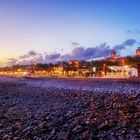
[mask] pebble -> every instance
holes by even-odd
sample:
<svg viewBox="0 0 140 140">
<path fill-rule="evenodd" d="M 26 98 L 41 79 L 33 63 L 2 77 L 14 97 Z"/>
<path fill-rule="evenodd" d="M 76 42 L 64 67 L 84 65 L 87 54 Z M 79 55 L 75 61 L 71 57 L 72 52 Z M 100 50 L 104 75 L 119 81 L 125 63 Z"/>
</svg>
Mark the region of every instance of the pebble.
<svg viewBox="0 0 140 140">
<path fill-rule="evenodd" d="M 125 81 L 121 83 L 114 81 L 109 82 L 104 80 L 103 81 L 93 82 L 93 83 L 87 80 L 84 84 L 92 87 L 92 90 L 87 90 L 87 87 L 83 90 L 72 88 L 70 89 L 61 87 L 61 88 L 50 87 L 46 88 L 36 87 L 30 86 L 25 83 L 25 84 L 13 81 L 11 82 L 0 82 L 0 135 L 0 139 L 4 140 L 11 139 L 15 140 L 22 139 L 34 139 L 38 140 L 53 139 L 63 140 L 72 139 L 76 140 L 85 139 L 89 140 L 96 139 L 106 139 L 113 140 L 120 139 L 118 140 L 129 139 L 140 139 L 140 131 L 139 127 L 140 121 L 139 117 L 140 115 L 139 109 L 140 111 L 140 82 L 135 83 L 135 81 L 133 85 L 133 81 Z M 74 82 L 75 85 L 80 86 L 80 81 L 76 81 L 78 82 Z M 127 88 L 124 86 L 127 85 Z"/>
</svg>

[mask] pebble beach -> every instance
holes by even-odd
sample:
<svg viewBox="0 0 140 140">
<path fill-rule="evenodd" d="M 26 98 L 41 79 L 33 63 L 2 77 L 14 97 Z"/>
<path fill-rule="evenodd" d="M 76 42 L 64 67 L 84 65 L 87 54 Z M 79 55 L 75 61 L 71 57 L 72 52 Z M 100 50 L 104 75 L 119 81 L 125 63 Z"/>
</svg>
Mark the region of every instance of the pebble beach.
<svg viewBox="0 0 140 140">
<path fill-rule="evenodd" d="M 70 78 L 72 79 L 62 78 L 59 79 L 55 78 L 20 78 L 1 76 L 0 79 L 0 139 L 3 140 L 139 140 L 140 138 L 140 78 L 134 79 L 90 79 L 86 78 L 82 79 L 78 79 Z"/>
</svg>

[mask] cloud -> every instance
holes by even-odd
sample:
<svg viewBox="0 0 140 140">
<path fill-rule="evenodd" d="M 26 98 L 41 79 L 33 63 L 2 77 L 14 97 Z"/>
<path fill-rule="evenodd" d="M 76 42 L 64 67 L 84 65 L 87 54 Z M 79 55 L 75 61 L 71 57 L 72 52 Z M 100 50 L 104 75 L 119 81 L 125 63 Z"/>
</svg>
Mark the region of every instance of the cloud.
<svg viewBox="0 0 140 140">
<path fill-rule="evenodd" d="M 74 46 L 79 46 L 81 45 L 77 42 L 73 41 L 71 41 L 71 44 Z"/>
<path fill-rule="evenodd" d="M 135 32 L 138 34 L 140 34 L 140 30 L 139 29 L 135 29 Z"/>
<path fill-rule="evenodd" d="M 35 61 L 37 63 L 55 63 L 60 60 L 61 54 L 59 53 L 45 54 L 41 54 L 34 51 L 29 51 L 27 54 L 20 56 L 16 59 L 13 58 L 9 59 L 8 58 L 7 65 L 9 65 L 9 66 L 18 64 L 21 65 L 30 65 L 32 61 Z"/>
<path fill-rule="evenodd" d="M 32 61 L 36 61 L 38 63 L 43 63 L 43 55 L 34 51 L 29 51 L 28 53 L 18 57 L 19 58 L 12 58 L 7 60 L 6 64 L 9 66 L 16 65 L 16 64 L 23 65 L 27 65 L 31 64 Z"/>
<path fill-rule="evenodd" d="M 133 31 L 131 30 L 127 30 L 126 33 L 131 34 L 133 34 Z"/>
<path fill-rule="evenodd" d="M 55 63 L 55 62 L 59 61 L 61 54 L 59 53 L 54 53 L 52 54 L 46 54 L 44 59 L 45 61 L 50 63 L 51 62 Z"/>
<path fill-rule="evenodd" d="M 134 39 L 127 39 L 127 40 L 122 43 L 122 44 L 114 46 L 114 48 L 113 49 L 117 51 L 120 51 L 124 49 L 128 46 L 132 46 L 136 43 L 138 42 Z"/>
<path fill-rule="evenodd" d="M 34 51 L 29 51 L 28 54 L 30 56 L 34 56 L 39 54 Z"/>
<path fill-rule="evenodd" d="M 99 44 L 98 46 L 92 47 L 81 46 L 80 43 L 75 42 L 71 42 L 74 47 L 71 52 L 67 54 L 57 53 L 56 52 L 51 54 L 44 53 L 44 54 L 37 53 L 36 51 L 29 51 L 27 54 L 20 56 L 16 59 L 12 58 L 8 60 L 7 64 L 11 66 L 12 65 L 18 64 L 23 65 L 31 64 L 32 61 L 35 61 L 37 63 L 55 63 L 59 61 L 68 61 L 72 59 L 85 60 L 87 60 L 99 58 L 105 58 L 109 57 L 110 54 L 112 50 L 116 50 L 119 56 L 121 52 L 121 51 L 125 50 L 127 47 L 131 47 L 132 46 L 136 43 L 139 43 L 134 39 L 128 39 L 118 45 L 112 46 L 114 47 L 109 46 L 106 42 Z"/>
<path fill-rule="evenodd" d="M 23 55 L 18 58 L 22 59 L 29 58 L 29 56 L 27 55 Z"/>
<path fill-rule="evenodd" d="M 67 54 L 61 57 L 63 58 L 60 59 L 67 60 L 73 59 L 86 60 L 93 59 L 103 57 L 108 57 L 110 54 L 112 50 L 116 50 L 118 53 L 123 50 L 127 48 L 125 47 L 132 46 L 136 43 L 138 42 L 134 39 L 128 39 L 126 40 L 120 44 L 115 46 L 111 47 L 105 42 L 95 47 L 84 47 L 79 44 L 80 43 L 75 42 L 73 43 L 72 41 L 72 44 L 76 46 L 71 52 L 72 53 Z M 78 43 L 78 48 L 77 46 Z"/>
<path fill-rule="evenodd" d="M 16 64 L 18 60 L 14 58 L 11 58 L 7 60 L 7 65 L 10 66 L 16 65 Z"/>
<path fill-rule="evenodd" d="M 127 30 L 126 33 L 131 34 L 140 34 L 140 29 L 136 28 L 132 30 Z"/>
<path fill-rule="evenodd" d="M 40 55 L 41 54 L 34 52 L 36 51 L 29 51 L 28 53 L 19 57 L 20 59 L 24 59 L 36 56 Z"/>
<path fill-rule="evenodd" d="M 38 56 L 40 57 L 33 57 L 29 59 L 18 59 L 17 64 L 22 65 L 29 65 L 33 62 L 40 63 L 44 63 L 45 62 L 43 58 L 43 56 Z"/>
<path fill-rule="evenodd" d="M 72 52 L 63 56 L 62 57 L 63 60 L 75 59 L 84 60 L 92 59 L 93 58 L 105 56 L 105 57 L 109 56 L 109 55 L 111 51 L 110 46 L 109 46 L 105 43 L 104 43 L 100 44 L 100 45 L 93 48 L 94 47 L 86 47 L 80 46 L 75 48 L 71 51 Z"/>
<path fill-rule="evenodd" d="M 127 39 L 127 40 L 123 42 L 123 45 L 127 46 L 131 46 L 135 44 L 137 41 L 134 39 Z"/>
</svg>

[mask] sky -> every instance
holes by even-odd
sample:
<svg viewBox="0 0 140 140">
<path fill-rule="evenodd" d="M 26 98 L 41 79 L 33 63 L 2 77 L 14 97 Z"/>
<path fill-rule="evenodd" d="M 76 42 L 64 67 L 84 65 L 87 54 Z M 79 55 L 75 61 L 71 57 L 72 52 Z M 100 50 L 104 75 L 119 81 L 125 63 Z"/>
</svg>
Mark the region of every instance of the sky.
<svg viewBox="0 0 140 140">
<path fill-rule="evenodd" d="M 136 48 L 140 46 L 140 1 L 138 0 L 0 0 L 0 66 L 3 65 L 24 64 L 28 63 L 33 59 L 38 62 L 44 63 L 51 62 L 55 62 L 59 60 L 80 59 L 91 59 L 101 57 L 108 57 L 112 49 L 116 49 L 118 56 L 135 55 Z"/>
</svg>

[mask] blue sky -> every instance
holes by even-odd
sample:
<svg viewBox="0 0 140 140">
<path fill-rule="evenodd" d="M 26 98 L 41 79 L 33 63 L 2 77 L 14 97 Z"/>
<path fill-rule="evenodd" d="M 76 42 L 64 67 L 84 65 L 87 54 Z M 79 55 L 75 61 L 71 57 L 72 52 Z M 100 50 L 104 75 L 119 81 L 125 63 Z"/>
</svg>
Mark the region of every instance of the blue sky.
<svg viewBox="0 0 140 140">
<path fill-rule="evenodd" d="M 128 39 L 133 39 L 137 42 L 130 46 L 127 46 L 119 52 L 121 56 L 122 55 L 134 55 L 136 49 L 139 45 L 140 39 L 140 9 L 140 0 L 0 0 L 0 49 L 1 47 L 0 55 L 0 60 L 3 64 L 7 59 L 12 58 L 19 59 L 19 56 L 26 55 L 30 51 L 34 51 L 41 54 L 46 55 L 54 54 L 58 53 L 65 54 L 70 54 L 75 48 L 80 47 L 89 48 L 93 48 L 100 45 L 104 43 L 112 48 L 117 45 L 121 44 Z M 71 42 L 76 42 L 80 45 L 76 46 Z"/>
</svg>

